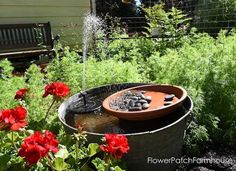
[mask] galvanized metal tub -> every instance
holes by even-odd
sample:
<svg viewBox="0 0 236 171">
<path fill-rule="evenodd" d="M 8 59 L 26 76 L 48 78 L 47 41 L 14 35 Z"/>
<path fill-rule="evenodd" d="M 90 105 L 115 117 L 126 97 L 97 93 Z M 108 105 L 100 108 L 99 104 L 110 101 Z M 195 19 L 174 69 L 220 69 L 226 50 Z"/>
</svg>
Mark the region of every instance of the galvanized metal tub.
<svg viewBox="0 0 236 171">
<path fill-rule="evenodd" d="M 179 116 L 170 118 L 170 121 L 162 125 L 160 128 L 149 131 L 126 134 L 130 145 L 130 149 L 129 153 L 125 156 L 126 164 L 127 162 L 128 171 L 145 171 L 143 170 L 152 171 L 174 171 L 178 164 L 174 161 L 182 156 L 182 151 L 184 135 L 187 123 L 192 111 L 193 103 L 190 97 L 187 97 L 183 104 L 184 109 L 185 107 L 185 112 L 181 112 Z M 67 133 L 72 133 L 76 131 L 76 129 L 66 123 L 65 119 L 66 115 L 66 109 L 69 104 L 76 98 L 78 98 L 78 93 L 67 100 L 63 102 L 59 108 L 59 118 L 63 125 Z M 87 93 L 100 93 L 104 91 L 117 89 L 117 91 L 127 88 L 139 85 L 145 85 L 141 83 L 126 83 L 124 84 L 113 84 L 87 90 Z M 100 133 L 92 132 L 86 132 L 87 136 L 88 142 L 94 142 L 101 143 L 101 138 L 105 135 Z"/>
</svg>

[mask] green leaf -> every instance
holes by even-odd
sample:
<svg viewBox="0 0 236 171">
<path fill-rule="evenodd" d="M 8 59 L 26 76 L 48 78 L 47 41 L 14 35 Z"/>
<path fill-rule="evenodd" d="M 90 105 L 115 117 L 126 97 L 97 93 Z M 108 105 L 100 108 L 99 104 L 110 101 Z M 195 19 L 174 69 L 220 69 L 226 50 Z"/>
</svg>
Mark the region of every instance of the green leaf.
<svg viewBox="0 0 236 171">
<path fill-rule="evenodd" d="M 74 149 L 70 154 L 75 160 L 78 159 L 83 159 L 89 157 L 88 155 L 87 148 L 83 147 L 77 148 L 74 146 L 74 148 L 72 149 Z"/>
<path fill-rule="evenodd" d="M 7 138 L 9 138 L 6 140 L 10 140 L 12 143 L 12 141 L 16 141 L 19 136 L 17 132 L 10 132 L 7 134 Z M 13 137 L 12 135 L 13 133 Z"/>
<path fill-rule="evenodd" d="M 118 166 L 114 166 L 116 167 L 112 167 L 111 170 L 118 171 L 126 171 L 122 169 Z"/>
<path fill-rule="evenodd" d="M 3 171 L 8 169 L 6 169 L 7 167 L 7 163 L 10 161 L 11 157 L 10 155 L 6 154 L 0 156 L 0 162 L 1 160 L 0 165 L 0 170 Z"/>
<path fill-rule="evenodd" d="M 105 162 L 106 161 L 99 159 L 101 158 L 94 158 L 96 159 L 92 160 L 93 165 L 95 166 L 98 171 L 105 171 L 107 166 L 109 165 Z"/>
<path fill-rule="evenodd" d="M 85 164 L 81 169 L 81 171 L 95 171 L 89 167 L 88 164 Z"/>
<path fill-rule="evenodd" d="M 122 169 L 119 167 L 119 166 L 115 166 L 114 169 L 116 171 L 126 171 Z"/>
<path fill-rule="evenodd" d="M 55 158 L 53 162 L 53 168 L 58 171 L 60 171 L 67 170 L 69 167 L 70 166 L 66 163 L 65 163 L 63 158 Z"/>
<path fill-rule="evenodd" d="M 63 147 L 61 148 L 60 149 L 55 155 L 55 157 L 65 159 L 69 156 L 69 153 L 65 146 L 61 146 Z"/>
<path fill-rule="evenodd" d="M 90 143 L 88 147 L 89 153 L 89 157 L 92 157 L 93 156 L 100 151 L 99 145 L 96 143 Z"/>
</svg>

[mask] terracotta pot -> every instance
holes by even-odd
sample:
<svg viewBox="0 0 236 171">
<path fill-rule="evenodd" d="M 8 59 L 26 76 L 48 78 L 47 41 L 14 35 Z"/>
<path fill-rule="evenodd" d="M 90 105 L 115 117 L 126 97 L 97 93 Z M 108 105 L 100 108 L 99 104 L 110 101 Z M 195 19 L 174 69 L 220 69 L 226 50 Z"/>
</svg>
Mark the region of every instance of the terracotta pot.
<svg viewBox="0 0 236 171">
<path fill-rule="evenodd" d="M 120 91 L 106 98 L 103 102 L 103 107 L 106 111 L 108 113 L 119 118 L 119 119 L 130 120 L 147 120 L 161 117 L 166 115 L 170 113 L 180 106 L 187 96 L 187 91 L 182 88 L 177 86 L 167 85 L 145 85 L 143 86 L 139 86 Z M 145 95 L 147 96 L 151 96 L 152 100 L 148 109 L 140 111 L 124 111 L 112 109 L 110 106 L 110 103 L 118 98 L 128 91 L 128 90 L 133 91 L 146 91 Z M 172 104 L 167 106 L 164 106 L 164 96 L 168 94 L 173 94 L 176 96 L 175 97 Z"/>
</svg>

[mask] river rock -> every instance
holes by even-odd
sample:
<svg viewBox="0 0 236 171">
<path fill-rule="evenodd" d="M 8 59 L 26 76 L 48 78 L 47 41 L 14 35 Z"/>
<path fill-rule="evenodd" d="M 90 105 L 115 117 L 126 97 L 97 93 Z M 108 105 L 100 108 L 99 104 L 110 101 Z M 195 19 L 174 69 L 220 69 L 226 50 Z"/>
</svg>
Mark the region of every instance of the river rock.
<svg viewBox="0 0 236 171">
<path fill-rule="evenodd" d="M 126 104 L 124 105 L 129 104 L 129 100 L 125 99 L 127 100 L 123 100 L 123 103 Z"/>
<path fill-rule="evenodd" d="M 166 101 L 165 103 L 164 101 L 164 106 L 167 106 L 172 104 L 172 102 L 170 101 Z"/>
<path fill-rule="evenodd" d="M 210 169 L 209 169 L 205 167 L 199 166 L 201 167 L 196 167 L 190 170 L 193 171 L 215 171 Z"/>
<path fill-rule="evenodd" d="M 134 100 L 130 100 L 128 104 L 129 107 L 134 107 L 135 105 L 135 101 Z"/>
<path fill-rule="evenodd" d="M 131 96 L 132 94 L 132 92 L 131 91 L 127 91 L 126 94 L 127 96 Z"/>
<path fill-rule="evenodd" d="M 142 104 L 138 102 L 135 104 L 135 107 L 142 107 Z"/>
<path fill-rule="evenodd" d="M 144 103 L 142 106 L 142 109 L 147 109 L 151 106 L 147 103 Z"/>
<path fill-rule="evenodd" d="M 234 164 L 231 168 L 230 167 L 231 171 L 235 171 L 236 169 L 236 164 Z M 235 163 L 236 163 L 236 162 L 235 161 Z"/>
<path fill-rule="evenodd" d="M 140 97 L 142 98 L 140 99 L 145 99 L 145 97 L 142 93 Z"/>
<path fill-rule="evenodd" d="M 141 97 L 143 94 L 141 92 L 137 92 L 134 94 L 138 97 Z"/>
<path fill-rule="evenodd" d="M 148 103 L 147 100 L 142 99 L 138 101 L 139 103 L 144 104 L 144 103 Z"/>
<path fill-rule="evenodd" d="M 134 94 L 138 97 L 145 98 L 145 97 L 141 92 L 137 92 Z"/>
<path fill-rule="evenodd" d="M 129 107 L 129 109 L 127 110 L 132 111 L 141 111 L 142 109 L 142 107 Z"/>
<path fill-rule="evenodd" d="M 152 97 L 150 96 L 146 96 L 145 99 L 149 104 L 152 100 Z"/>
<path fill-rule="evenodd" d="M 112 106 L 112 109 L 117 110 L 119 110 L 119 107 L 117 106 Z"/>
<path fill-rule="evenodd" d="M 132 96 L 131 99 L 134 100 L 138 100 L 138 97 L 134 96 Z"/>
<path fill-rule="evenodd" d="M 146 91 L 141 90 L 143 91 L 139 91 L 143 94 L 147 93 L 146 92 Z"/>
<path fill-rule="evenodd" d="M 123 104 L 119 106 L 121 110 L 126 110 L 126 106 Z"/>
<path fill-rule="evenodd" d="M 171 95 L 166 95 L 165 97 L 165 101 L 172 101 L 175 96 L 174 94 L 169 94 Z"/>
</svg>

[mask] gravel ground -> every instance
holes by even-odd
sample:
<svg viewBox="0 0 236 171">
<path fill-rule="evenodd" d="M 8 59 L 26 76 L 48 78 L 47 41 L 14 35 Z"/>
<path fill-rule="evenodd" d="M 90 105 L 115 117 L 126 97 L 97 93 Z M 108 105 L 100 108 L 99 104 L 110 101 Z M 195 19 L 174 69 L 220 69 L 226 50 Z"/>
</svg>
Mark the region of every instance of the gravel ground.
<svg viewBox="0 0 236 171">
<path fill-rule="evenodd" d="M 234 151 L 228 150 L 226 151 L 210 150 L 202 156 L 197 158 L 204 159 L 211 159 L 212 163 L 193 163 L 186 166 L 184 166 L 179 170 L 186 171 L 236 171 L 236 152 Z"/>
</svg>

